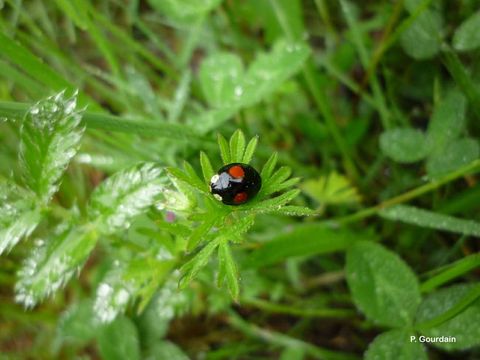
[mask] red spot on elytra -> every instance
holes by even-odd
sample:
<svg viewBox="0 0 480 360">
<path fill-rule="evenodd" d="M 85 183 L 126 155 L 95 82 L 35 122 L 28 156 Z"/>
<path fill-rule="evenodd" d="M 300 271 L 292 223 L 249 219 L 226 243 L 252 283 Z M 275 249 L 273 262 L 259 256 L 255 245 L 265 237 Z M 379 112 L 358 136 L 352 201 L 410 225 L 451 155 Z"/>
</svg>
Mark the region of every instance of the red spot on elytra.
<svg viewBox="0 0 480 360">
<path fill-rule="evenodd" d="M 228 172 L 232 177 L 236 178 L 240 178 L 244 177 L 245 173 L 243 168 L 241 166 L 237 165 L 233 166 L 228 170 Z"/>
<path fill-rule="evenodd" d="M 234 198 L 234 202 L 238 204 L 240 203 L 244 203 L 248 198 L 248 196 L 246 192 L 241 192 L 237 194 L 236 194 Z"/>
</svg>

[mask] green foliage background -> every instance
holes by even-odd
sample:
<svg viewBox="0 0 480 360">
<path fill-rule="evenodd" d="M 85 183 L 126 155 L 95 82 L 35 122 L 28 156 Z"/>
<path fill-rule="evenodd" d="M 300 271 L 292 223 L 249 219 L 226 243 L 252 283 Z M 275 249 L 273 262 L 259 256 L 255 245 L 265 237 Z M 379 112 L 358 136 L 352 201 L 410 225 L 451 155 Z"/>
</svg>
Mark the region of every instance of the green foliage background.
<svg viewBox="0 0 480 360">
<path fill-rule="evenodd" d="M 476 0 L 448 1 L 259 0 L 31 1 L 3 0 L 0 7 L 0 359 L 102 358 L 111 359 L 473 359 L 480 358 L 480 286 L 478 282 L 480 222 L 479 149 L 480 87 L 480 6 Z M 223 206 L 209 194 L 208 181 L 221 165 L 238 161 L 248 163 L 260 170 L 264 186 L 253 201 L 238 207 Z M 455 343 L 424 344 L 409 341 L 411 336 L 455 336 Z"/>
</svg>

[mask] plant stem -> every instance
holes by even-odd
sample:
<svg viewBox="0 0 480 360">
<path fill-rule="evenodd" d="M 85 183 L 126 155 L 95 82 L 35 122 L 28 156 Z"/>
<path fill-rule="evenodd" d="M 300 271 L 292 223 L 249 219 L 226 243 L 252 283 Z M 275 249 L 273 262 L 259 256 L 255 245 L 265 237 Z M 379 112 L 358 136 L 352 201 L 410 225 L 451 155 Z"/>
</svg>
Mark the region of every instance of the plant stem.
<svg viewBox="0 0 480 360">
<path fill-rule="evenodd" d="M 303 350 L 313 358 L 327 360 L 349 360 L 358 359 L 358 356 L 333 351 L 321 348 L 314 345 L 283 334 L 265 329 L 263 329 L 244 320 L 232 310 L 229 311 L 228 321 L 229 325 L 239 330 L 248 336 L 253 338 L 262 340 L 273 345 L 283 347 L 287 349 L 290 348 L 297 348 Z"/>
<path fill-rule="evenodd" d="M 390 199 L 384 201 L 376 205 L 359 211 L 353 214 L 325 221 L 326 224 L 333 226 L 338 226 L 358 221 L 375 215 L 380 211 L 391 206 L 403 203 L 413 199 L 438 188 L 443 185 L 472 172 L 477 172 L 480 168 L 480 159 L 478 159 L 465 166 L 458 169 L 450 173 L 439 179 L 418 187 Z"/>
<path fill-rule="evenodd" d="M 296 307 L 285 305 L 273 303 L 263 300 L 259 299 L 247 298 L 242 298 L 241 303 L 251 305 L 268 312 L 277 313 L 287 314 L 304 317 L 311 318 L 348 318 L 353 316 L 357 313 L 349 309 L 330 309 L 326 308 L 322 309 L 305 309 L 301 307 Z"/>
</svg>

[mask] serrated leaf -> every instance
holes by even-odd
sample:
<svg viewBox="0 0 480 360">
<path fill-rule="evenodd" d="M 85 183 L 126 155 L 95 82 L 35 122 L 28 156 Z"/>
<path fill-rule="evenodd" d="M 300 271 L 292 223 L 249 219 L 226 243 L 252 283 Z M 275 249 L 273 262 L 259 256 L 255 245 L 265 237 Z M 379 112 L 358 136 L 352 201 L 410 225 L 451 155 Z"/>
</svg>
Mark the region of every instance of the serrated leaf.
<svg viewBox="0 0 480 360">
<path fill-rule="evenodd" d="M 28 236 L 34 231 L 41 219 L 41 210 L 36 206 L 35 195 L 20 188 L 12 183 L 2 181 L 0 184 L 0 255 L 5 251 L 9 251 L 23 238 Z"/>
<path fill-rule="evenodd" d="M 406 53 L 415 59 L 420 60 L 432 58 L 439 52 L 442 41 L 442 18 L 438 12 L 431 10 L 426 10 L 421 13 L 405 31 L 401 35 L 401 44 Z"/>
<path fill-rule="evenodd" d="M 233 223 L 229 223 L 225 224 L 221 231 L 221 237 L 228 240 L 237 241 L 241 241 L 243 234 L 247 232 L 254 224 L 255 220 L 255 215 L 251 214 L 233 220 Z"/>
<path fill-rule="evenodd" d="M 421 300 L 418 281 L 414 273 L 403 260 L 394 253 L 380 245 L 372 242 L 357 242 L 347 251 L 346 270 L 347 281 L 355 304 L 369 319 L 381 325 L 393 327 L 407 326 L 412 324 L 414 315 Z"/>
<path fill-rule="evenodd" d="M 75 94 L 72 98 L 64 98 L 63 92 L 39 102 L 30 108 L 23 121 L 21 129 L 20 159 L 24 172 L 24 183 L 45 202 L 48 202 L 59 187 L 59 181 L 70 161 L 77 152 L 84 129 L 80 124 L 81 118 L 81 112 L 75 110 L 77 98 Z"/>
<path fill-rule="evenodd" d="M 124 228 L 128 227 L 132 218 L 142 213 L 150 206 L 154 204 L 158 197 L 164 190 L 164 179 L 161 168 L 152 163 L 145 163 L 116 173 L 110 177 L 97 187 L 92 194 L 88 212 L 90 218 L 97 223 L 101 232 L 109 234 Z"/>
<path fill-rule="evenodd" d="M 139 338 L 137 329 L 134 323 L 126 317 L 120 315 L 114 322 L 102 327 L 98 334 L 97 340 L 99 352 L 102 359 L 120 359 L 139 360 L 141 359 Z"/>
<path fill-rule="evenodd" d="M 265 183 L 266 182 L 267 182 L 271 176 L 274 170 L 277 163 L 278 157 L 278 153 L 274 152 L 269 158 L 263 167 L 261 171 L 261 177 Z"/>
<path fill-rule="evenodd" d="M 280 168 L 267 179 L 262 186 L 262 192 L 264 195 L 268 195 L 276 191 L 277 191 L 277 187 L 288 178 L 291 174 L 291 168 L 286 166 L 283 166 Z"/>
<path fill-rule="evenodd" d="M 453 46 L 456 50 L 461 51 L 469 51 L 478 48 L 480 45 L 480 34 L 478 30 L 480 27 L 480 12 L 476 12 L 465 20 L 456 30 L 453 37 Z"/>
<path fill-rule="evenodd" d="M 228 288 L 232 297 L 236 302 L 238 299 L 240 290 L 239 285 L 238 276 L 239 278 L 237 267 L 231 253 L 229 245 L 227 241 L 222 241 L 219 246 L 218 250 L 219 266 L 219 277 L 223 277 L 226 279 Z"/>
<path fill-rule="evenodd" d="M 427 134 L 427 139 L 430 152 L 437 153 L 441 151 L 446 145 L 457 138 L 463 131 L 465 127 L 466 100 L 461 92 L 454 90 L 448 93 L 439 103 L 436 107 L 429 123 Z"/>
<path fill-rule="evenodd" d="M 246 148 L 243 158 L 241 162 L 247 164 L 249 164 L 255 152 L 258 142 L 258 136 L 254 136 L 249 142 Z"/>
<path fill-rule="evenodd" d="M 295 226 L 271 238 L 250 254 L 249 258 L 247 259 L 246 266 L 257 268 L 270 265 L 294 257 L 309 256 L 332 253 L 344 250 L 358 240 L 366 240 L 367 236 L 357 232 L 352 232 L 345 229 L 331 229 L 319 223 L 309 223 Z"/>
<path fill-rule="evenodd" d="M 166 16 L 171 20 L 183 24 L 189 24 L 206 15 L 220 4 L 223 0 L 205 0 L 201 1 L 195 0 L 184 0 L 181 2 L 174 0 L 148 0 L 149 4 L 160 13 Z"/>
<path fill-rule="evenodd" d="M 430 345 L 447 350 L 465 350 L 480 345 L 480 328 L 478 325 L 480 322 L 480 299 L 478 299 L 457 315 L 434 327 L 422 331 L 422 335 L 432 337 L 447 336 L 451 336 L 455 338 L 456 342 L 437 342 Z M 457 305 L 478 285 L 470 284 L 460 284 L 439 290 L 427 296 L 418 308 L 417 317 L 417 323 L 425 322 L 444 314 Z"/>
<path fill-rule="evenodd" d="M 208 184 L 210 183 L 210 180 L 215 173 L 213 169 L 210 161 L 207 155 L 202 151 L 200 154 L 200 162 L 205 182 Z"/>
<path fill-rule="evenodd" d="M 186 173 L 190 180 L 190 183 L 195 185 L 193 186 L 197 188 L 197 189 L 205 193 L 208 193 L 208 185 L 203 182 L 197 174 L 191 164 L 186 161 L 183 162 L 184 169 Z"/>
<path fill-rule="evenodd" d="M 333 172 L 325 176 L 319 177 L 321 178 L 304 181 L 300 186 L 303 192 L 321 204 L 334 204 L 355 203 L 360 201 L 361 199 L 356 189 L 352 185 L 348 178 L 335 172 Z"/>
<path fill-rule="evenodd" d="M 131 298 L 136 295 L 137 292 L 141 285 L 140 283 L 133 281 L 127 281 L 126 276 L 127 268 L 124 263 L 110 270 L 102 281 L 98 286 L 96 290 L 95 298 L 93 307 L 96 318 L 103 323 L 110 323 L 120 314 L 124 312 Z"/>
<path fill-rule="evenodd" d="M 179 288 L 182 289 L 186 287 L 195 277 L 198 273 L 208 262 L 212 254 L 219 244 L 222 238 L 218 237 L 211 241 L 199 252 L 189 261 L 182 266 L 180 270 L 182 276 L 179 282 Z"/>
<path fill-rule="evenodd" d="M 294 216 L 311 216 L 318 215 L 318 211 L 305 207 L 289 205 L 287 205 L 271 212 L 273 213 L 281 215 Z"/>
<path fill-rule="evenodd" d="M 437 153 L 429 157 L 426 166 L 428 175 L 433 178 L 446 174 L 466 165 L 479 158 L 480 152 L 480 148 L 477 140 L 470 138 L 463 138 L 452 142 L 446 146 Z"/>
<path fill-rule="evenodd" d="M 230 158 L 232 162 L 241 162 L 243 158 L 243 156 L 245 149 L 245 138 L 243 132 L 240 130 L 236 130 L 232 136 L 231 135 L 229 146 L 230 144 Z"/>
<path fill-rule="evenodd" d="M 414 360 L 427 360 L 428 358 L 427 354 L 423 345 L 419 342 L 411 340 L 412 332 L 407 330 L 392 330 L 381 334 L 374 339 L 374 340 L 369 346 L 365 354 L 365 360 Z"/>
<path fill-rule="evenodd" d="M 97 236 L 94 231 L 86 226 L 77 226 L 72 225 L 60 229 L 53 237 L 46 240 L 37 239 L 36 246 L 32 250 L 30 257 L 27 258 L 19 272 L 19 279 L 15 287 L 16 293 L 15 301 L 22 303 L 27 307 L 31 307 L 44 298 L 52 294 L 65 285 L 72 276 L 79 270 L 93 249 L 97 241 Z"/>
<path fill-rule="evenodd" d="M 383 132 L 380 137 L 380 147 L 383 153 L 395 161 L 401 163 L 413 163 L 424 159 L 428 153 L 428 149 L 425 135 L 422 131 L 410 128 L 397 128 Z"/>
<path fill-rule="evenodd" d="M 220 134 L 218 134 L 217 137 L 220 150 L 220 152 L 224 165 L 232 162 L 230 156 L 229 144 L 228 143 L 224 137 Z"/>
<path fill-rule="evenodd" d="M 461 234 L 480 237 L 480 223 L 472 220 L 467 220 L 456 218 L 451 216 L 430 211 L 406 205 L 397 205 L 392 207 L 385 209 L 380 212 L 381 216 L 389 220 L 400 221 L 422 227 L 448 231 Z"/>
<path fill-rule="evenodd" d="M 215 216 L 207 216 L 202 223 L 193 230 L 190 235 L 187 242 L 188 244 L 187 246 L 189 250 L 193 249 L 200 244 L 202 240 L 206 240 L 207 236 L 210 230 L 221 220 Z"/>
<path fill-rule="evenodd" d="M 280 195 L 267 200 L 264 200 L 260 202 L 252 204 L 249 204 L 242 206 L 242 210 L 248 210 L 257 213 L 267 213 L 271 211 L 275 211 L 279 209 L 286 204 L 293 200 L 301 191 L 297 189 L 292 189 Z"/>
</svg>

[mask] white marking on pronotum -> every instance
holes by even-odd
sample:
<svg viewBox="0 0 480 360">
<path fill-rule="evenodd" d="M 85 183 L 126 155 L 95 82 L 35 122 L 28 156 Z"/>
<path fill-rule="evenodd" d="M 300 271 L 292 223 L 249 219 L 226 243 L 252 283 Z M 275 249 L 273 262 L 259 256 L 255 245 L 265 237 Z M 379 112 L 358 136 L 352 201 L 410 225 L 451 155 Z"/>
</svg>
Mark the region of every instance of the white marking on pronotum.
<svg viewBox="0 0 480 360">
<path fill-rule="evenodd" d="M 211 183 L 214 184 L 219 180 L 219 176 L 220 175 L 217 174 L 213 175 L 211 179 Z"/>
<path fill-rule="evenodd" d="M 218 201 L 222 201 L 224 199 L 218 194 L 213 194 L 213 195 Z"/>
</svg>

